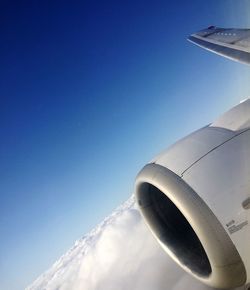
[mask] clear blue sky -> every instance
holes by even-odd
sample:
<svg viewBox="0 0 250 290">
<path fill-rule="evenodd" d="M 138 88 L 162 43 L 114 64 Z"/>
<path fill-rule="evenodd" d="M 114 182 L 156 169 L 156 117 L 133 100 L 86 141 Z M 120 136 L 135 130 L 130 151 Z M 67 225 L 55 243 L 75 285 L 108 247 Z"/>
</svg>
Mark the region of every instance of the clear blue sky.
<svg viewBox="0 0 250 290">
<path fill-rule="evenodd" d="M 227 60 L 198 48 L 186 41 L 186 37 L 192 32 L 213 24 L 224 27 L 249 27 L 248 1 L 219 0 L 201 1 L 2 1 L 0 5 L 0 33 L 1 37 L 0 54 L 0 198 L 0 230 L 1 236 L 0 259 L 0 290 L 15 290 L 24 288 L 45 270 L 79 238 L 91 229 L 132 193 L 135 176 L 142 166 L 156 154 L 182 136 L 210 122 L 218 115 L 250 94 L 249 75 L 250 67 Z"/>
</svg>

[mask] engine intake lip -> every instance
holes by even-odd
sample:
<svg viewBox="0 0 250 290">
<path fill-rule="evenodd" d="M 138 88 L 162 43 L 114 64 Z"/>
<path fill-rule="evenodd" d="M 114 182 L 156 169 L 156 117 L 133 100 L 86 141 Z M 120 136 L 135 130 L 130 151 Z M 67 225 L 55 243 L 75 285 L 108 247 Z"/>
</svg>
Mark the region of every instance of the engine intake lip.
<svg viewBox="0 0 250 290">
<path fill-rule="evenodd" d="M 158 164 L 148 164 L 141 170 L 136 179 L 136 186 L 135 190 L 137 202 L 142 215 L 154 236 L 166 252 L 185 270 L 198 279 L 212 287 L 223 288 L 237 287 L 246 283 L 246 271 L 244 265 L 238 252 L 227 233 L 212 211 L 205 203 L 199 195 L 180 177 L 168 169 Z"/>
</svg>

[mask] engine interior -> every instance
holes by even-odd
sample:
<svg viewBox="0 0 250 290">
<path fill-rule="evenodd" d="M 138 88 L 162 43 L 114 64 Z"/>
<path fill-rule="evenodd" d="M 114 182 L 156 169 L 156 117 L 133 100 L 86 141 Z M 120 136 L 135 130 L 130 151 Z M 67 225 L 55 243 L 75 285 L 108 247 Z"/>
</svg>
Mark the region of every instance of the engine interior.
<svg viewBox="0 0 250 290">
<path fill-rule="evenodd" d="M 179 261 L 182 264 L 198 276 L 206 278 L 210 275 L 212 271 L 210 263 L 204 248 L 201 243 L 199 238 L 196 234 L 192 227 L 182 213 L 172 201 L 167 197 L 168 196 L 156 187 L 149 183 L 142 183 L 137 194 L 140 209 L 150 228 L 156 236 L 173 254 Z"/>
</svg>

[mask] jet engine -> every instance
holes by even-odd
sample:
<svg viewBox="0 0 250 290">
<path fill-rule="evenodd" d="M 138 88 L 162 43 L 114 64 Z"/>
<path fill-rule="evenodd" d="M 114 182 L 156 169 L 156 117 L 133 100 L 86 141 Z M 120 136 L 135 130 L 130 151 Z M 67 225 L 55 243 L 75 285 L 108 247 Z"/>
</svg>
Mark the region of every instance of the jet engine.
<svg viewBox="0 0 250 290">
<path fill-rule="evenodd" d="M 246 285 L 250 282 L 250 99 L 247 99 L 224 114 L 212 123 L 194 132 L 182 139 L 160 154 L 145 166 L 139 173 L 136 179 L 135 188 L 136 199 L 141 213 L 153 235 L 165 251 L 186 271 L 207 285 L 217 288 L 231 288 Z"/>
</svg>

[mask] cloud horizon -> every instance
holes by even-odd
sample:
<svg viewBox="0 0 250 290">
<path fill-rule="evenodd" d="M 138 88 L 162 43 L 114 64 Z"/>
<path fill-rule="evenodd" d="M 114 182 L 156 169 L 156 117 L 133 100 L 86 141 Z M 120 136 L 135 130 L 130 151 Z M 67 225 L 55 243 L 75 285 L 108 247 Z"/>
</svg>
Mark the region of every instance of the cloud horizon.
<svg viewBox="0 0 250 290">
<path fill-rule="evenodd" d="M 51 268 L 36 279 L 26 290 L 104 290 L 126 290 L 130 289 L 137 290 L 180 290 L 190 288 L 194 290 L 212 289 L 202 284 L 186 273 L 167 256 L 150 233 L 143 221 L 132 196 L 123 204 L 114 211 L 90 232 L 75 242 L 73 247 L 57 261 L 53 264 Z"/>
</svg>

